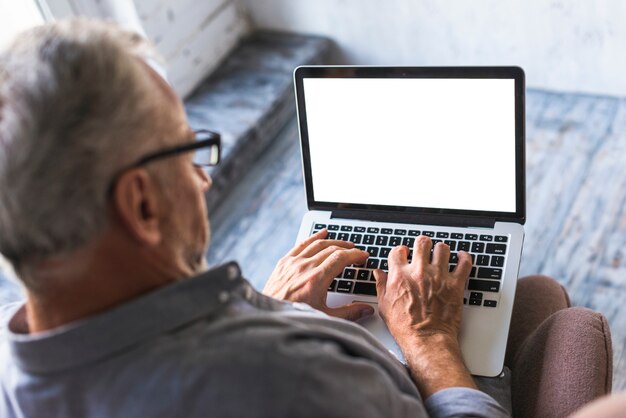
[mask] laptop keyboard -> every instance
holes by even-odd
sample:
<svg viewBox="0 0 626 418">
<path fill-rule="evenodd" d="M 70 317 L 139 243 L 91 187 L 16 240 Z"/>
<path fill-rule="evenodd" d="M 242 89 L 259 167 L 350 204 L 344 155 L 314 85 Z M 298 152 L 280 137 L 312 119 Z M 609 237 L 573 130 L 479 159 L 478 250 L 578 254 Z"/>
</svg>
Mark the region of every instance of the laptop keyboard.
<svg viewBox="0 0 626 418">
<path fill-rule="evenodd" d="M 464 304 L 472 306 L 497 307 L 499 300 L 499 294 L 507 250 L 508 236 L 502 235 L 471 233 L 452 231 L 419 230 L 409 228 L 399 229 L 364 226 L 316 223 L 312 230 L 312 234 L 326 227 L 329 231 L 327 239 L 334 239 L 353 242 L 359 249 L 367 251 L 370 255 L 365 265 L 355 265 L 347 267 L 331 284 L 328 290 L 334 292 L 376 296 L 376 286 L 372 270 L 379 268 L 388 272 L 388 254 L 394 246 L 403 245 L 409 247 L 409 262 L 412 258 L 413 248 L 416 237 L 423 235 L 430 237 L 434 245 L 439 242 L 443 242 L 450 246 L 451 254 L 449 265 L 450 272 L 455 267 L 458 260 L 458 251 L 466 251 L 472 256 L 473 266 L 466 285 Z"/>
</svg>

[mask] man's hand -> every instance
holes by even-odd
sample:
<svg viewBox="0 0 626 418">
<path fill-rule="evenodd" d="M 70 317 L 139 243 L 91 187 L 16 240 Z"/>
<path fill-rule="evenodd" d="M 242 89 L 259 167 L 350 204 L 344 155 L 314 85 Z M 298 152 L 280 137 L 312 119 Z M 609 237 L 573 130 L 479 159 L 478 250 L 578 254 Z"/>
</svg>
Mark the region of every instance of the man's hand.
<svg viewBox="0 0 626 418">
<path fill-rule="evenodd" d="M 379 271 L 374 273 L 377 280 L 377 290 L 379 302 L 379 310 L 396 340 L 401 340 L 407 336 L 425 336 L 440 334 L 454 339 L 458 337 L 462 313 L 465 283 L 471 269 L 471 259 L 468 253 L 459 252 L 459 262 L 454 272 L 450 273 L 448 269 L 450 250 L 447 245 L 440 243 L 434 249 L 431 264 L 430 257 L 432 241 L 426 236 L 416 238 L 412 263 L 408 263 L 408 248 L 403 246 L 396 247 L 389 253 L 389 274 Z"/>
<path fill-rule="evenodd" d="M 389 255 L 389 273 L 384 273 L 381 269 L 375 272 L 380 313 L 403 352 L 411 370 L 412 376 L 424 399 L 439 390 L 455 386 L 476 387 L 463 362 L 458 341 L 463 305 L 464 287 L 472 265 L 470 254 L 459 252 L 459 263 L 453 272 L 448 271 L 450 251 L 449 246 L 439 242 L 434 249 L 431 263 L 430 258 L 432 242 L 428 237 L 422 236 L 416 239 L 412 263 L 408 261 L 408 248 L 402 246 L 394 248 Z"/>
<path fill-rule="evenodd" d="M 263 293 L 274 298 L 297 302 L 303 302 L 308 304 L 312 307 L 333 316 L 350 320 L 357 320 L 374 313 L 373 308 L 369 305 L 361 303 L 355 303 L 335 308 L 329 308 L 326 304 L 327 290 L 334 278 L 338 276 L 346 266 L 354 264 L 363 264 L 369 255 L 367 252 L 356 249 L 353 243 L 337 240 L 324 240 L 328 232 L 324 229 L 299 244 L 280 260 L 264 288 Z"/>
</svg>

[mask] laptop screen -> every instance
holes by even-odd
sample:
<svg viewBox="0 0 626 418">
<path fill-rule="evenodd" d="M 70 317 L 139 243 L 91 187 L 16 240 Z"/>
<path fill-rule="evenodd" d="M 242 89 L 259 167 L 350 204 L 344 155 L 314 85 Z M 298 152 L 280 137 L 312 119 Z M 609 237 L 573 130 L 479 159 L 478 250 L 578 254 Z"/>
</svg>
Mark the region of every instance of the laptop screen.
<svg viewBox="0 0 626 418">
<path fill-rule="evenodd" d="M 515 214 L 518 209 L 517 159 L 519 127 L 516 117 L 516 77 L 412 77 L 396 77 L 369 75 L 365 77 L 333 77 L 332 73 L 324 77 L 302 77 L 299 112 L 305 112 L 305 121 L 299 120 L 307 140 L 303 142 L 310 172 L 308 189 L 314 201 L 356 207 L 398 207 L 456 211 L 487 212 Z"/>
</svg>

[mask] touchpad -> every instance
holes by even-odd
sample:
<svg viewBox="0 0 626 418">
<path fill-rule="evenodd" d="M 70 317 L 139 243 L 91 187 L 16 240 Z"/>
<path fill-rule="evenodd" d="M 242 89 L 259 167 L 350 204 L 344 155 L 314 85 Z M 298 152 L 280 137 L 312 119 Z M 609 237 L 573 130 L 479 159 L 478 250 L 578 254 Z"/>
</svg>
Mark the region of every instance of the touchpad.
<svg viewBox="0 0 626 418">
<path fill-rule="evenodd" d="M 389 332 L 386 325 L 380 316 L 378 310 L 378 304 L 375 302 L 360 300 L 353 300 L 353 303 L 365 303 L 371 305 L 375 310 L 374 314 L 368 317 L 358 320 L 357 322 L 368 330 L 404 364 L 406 362 L 403 355 L 399 347 Z"/>
</svg>

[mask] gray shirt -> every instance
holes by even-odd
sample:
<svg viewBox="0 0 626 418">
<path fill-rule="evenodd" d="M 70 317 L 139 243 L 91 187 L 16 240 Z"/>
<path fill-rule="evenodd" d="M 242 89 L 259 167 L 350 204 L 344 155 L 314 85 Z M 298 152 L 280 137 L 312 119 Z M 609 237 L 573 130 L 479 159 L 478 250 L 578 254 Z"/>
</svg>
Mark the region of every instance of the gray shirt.
<svg viewBox="0 0 626 418">
<path fill-rule="evenodd" d="M 3 323 L 5 333 L 0 344 L 0 417 L 383 417 L 504 416 L 508 415 L 493 398 L 479 391 L 465 388 L 451 388 L 438 392 L 423 403 L 406 370 L 372 335 L 357 324 L 332 318 L 305 305 L 281 302 L 258 293 L 241 276 L 239 268 L 234 262 L 211 270 L 195 278 L 178 282 L 151 292 L 100 314 L 45 332 L 28 335 L 23 306 L 17 306 Z"/>
</svg>

